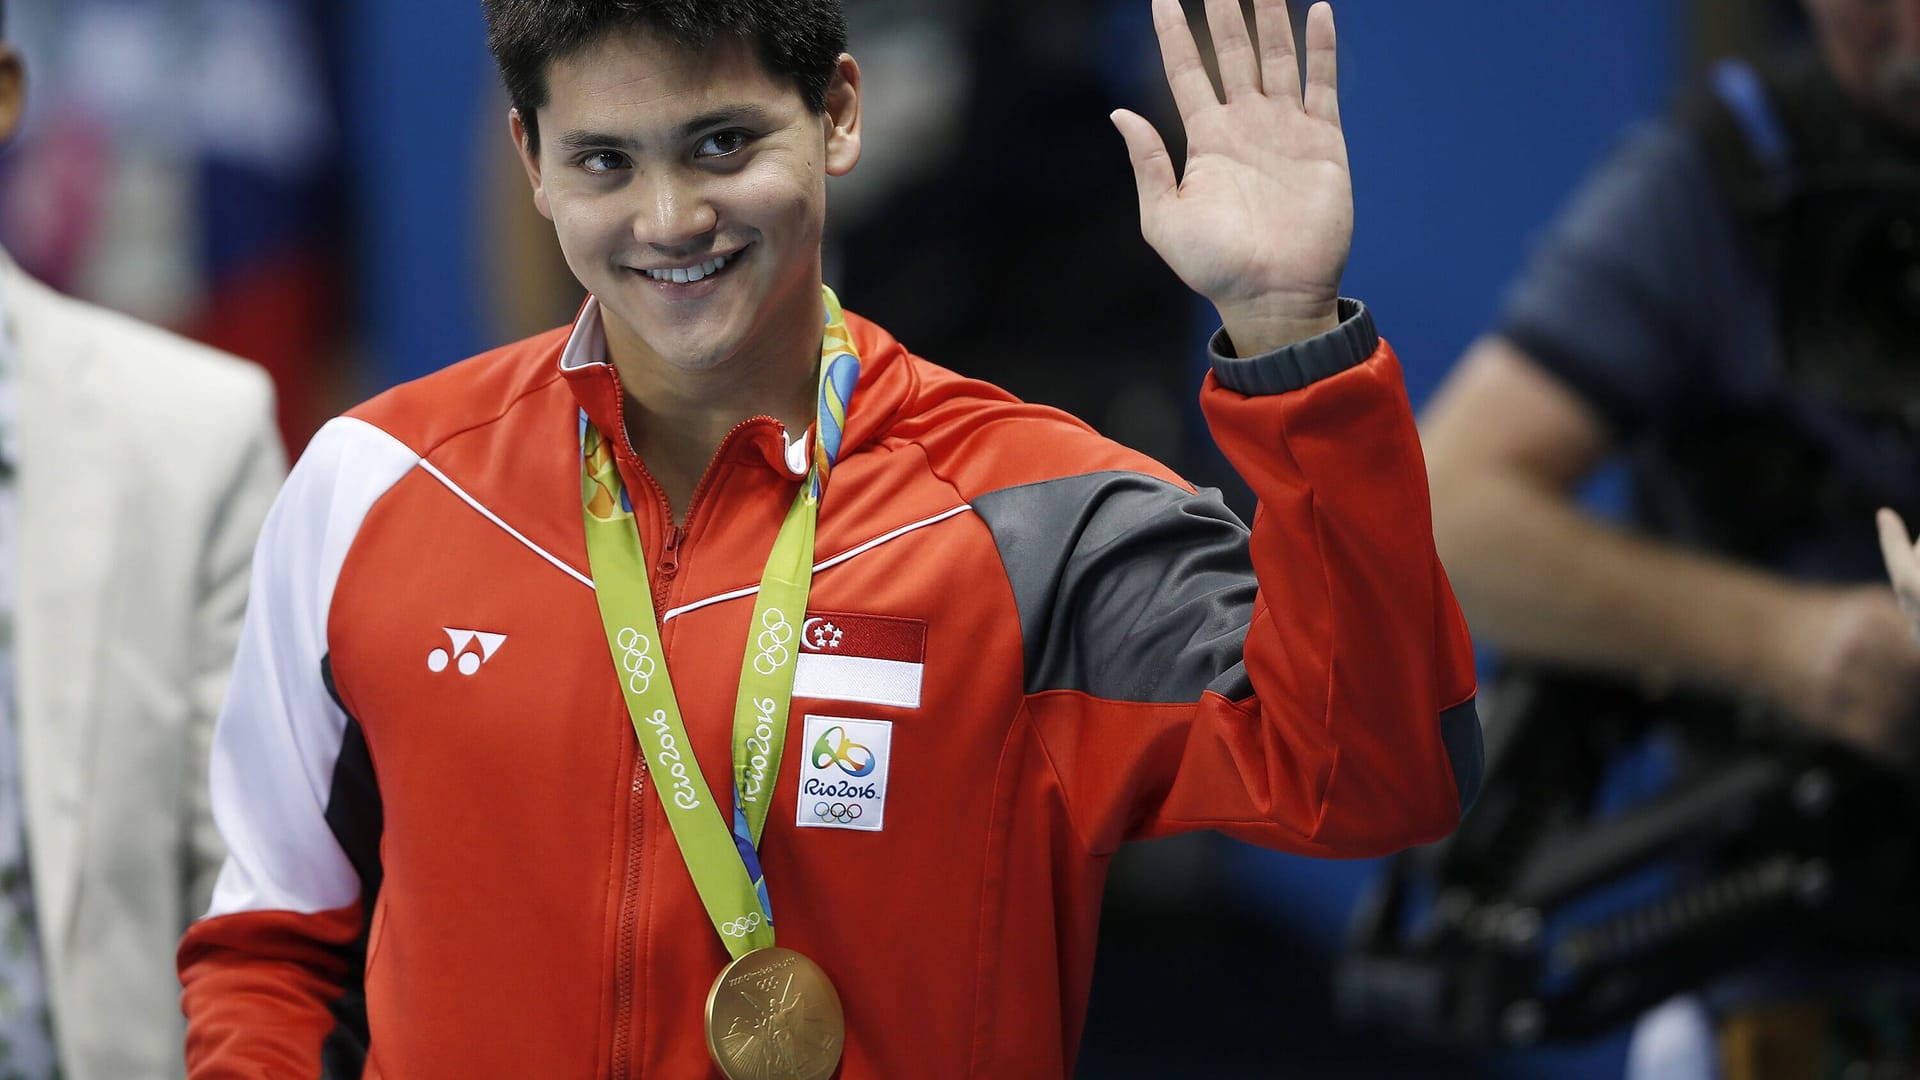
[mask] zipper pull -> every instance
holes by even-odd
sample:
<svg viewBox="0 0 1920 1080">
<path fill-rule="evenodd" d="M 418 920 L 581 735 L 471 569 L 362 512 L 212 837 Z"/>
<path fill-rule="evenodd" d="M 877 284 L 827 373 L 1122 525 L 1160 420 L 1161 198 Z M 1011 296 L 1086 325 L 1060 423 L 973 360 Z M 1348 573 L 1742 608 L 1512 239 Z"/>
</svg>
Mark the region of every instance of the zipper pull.
<svg viewBox="0 0 1920 1080">
<path fill-rule="evenodd" d="M 684 529 L 679 525 L 669 527 L 659 567 L 659 576 L 663 579 L 669 578 L 677 572 L 679 562 L 678 547 L 684 535 Z"/>
</svg>

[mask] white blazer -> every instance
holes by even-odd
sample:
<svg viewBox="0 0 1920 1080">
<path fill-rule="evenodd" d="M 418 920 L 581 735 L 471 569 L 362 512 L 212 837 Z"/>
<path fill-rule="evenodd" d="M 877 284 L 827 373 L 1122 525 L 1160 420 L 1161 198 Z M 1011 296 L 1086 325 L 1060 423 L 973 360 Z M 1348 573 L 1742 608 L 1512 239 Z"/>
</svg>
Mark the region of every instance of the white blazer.
<svg viewBox="0 0 1920 1080">
<path fill-rule="evenodd" d="M 139 1080 L 182 1076 L 184 1031 L 174 959 L 180 933 L 206 906 L 223 854 L 205 796 L 209 744 L 241 625 L 252 546 L 285 471 L 268 380 L 260 369 L 125 317 L 60 296 L 32 279 L 0 253 L 0 302 L 14 320 L 19 353 L 19 584 L 16 620 L 17 725 L 33 889 L 60 1056 L 68 1080 Z"/>
</svg>

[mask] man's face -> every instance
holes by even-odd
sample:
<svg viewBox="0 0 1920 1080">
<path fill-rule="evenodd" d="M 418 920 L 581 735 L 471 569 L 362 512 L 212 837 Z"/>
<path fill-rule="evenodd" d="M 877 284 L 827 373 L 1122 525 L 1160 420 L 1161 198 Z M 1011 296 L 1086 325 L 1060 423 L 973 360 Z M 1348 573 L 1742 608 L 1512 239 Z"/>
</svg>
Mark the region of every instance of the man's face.
<svg viewBox="0 0 1920 1080">
<path fill-rule="evenodd" d="M 537 159 L 527 158 L 519 118 L 513 121 L 540 211 L 554 222 L 562 252 L 575 275 L 601 302 L 615 355 L 691 373 L 716 370 L 735 357 L 771 355 L 818 345 L 820 259 L 827 175 L 844 174 L 858 158 L 857 68 L 844 56 L 825 115 L 812 114 L 792 82 L 766 72 L 746 44 L 727 40 L 695 53 L 642 33 L 622 32 L 548 67 L 549 103 L 538 110 L 540 145 Z"/>
<path fill-rule="evenodd" d="M 1874 104 L 1908 130 L 1920 132 L 1920 0 L 1805 0 L 1820 40 L 1824 56 L 1843 85 Z"/>
</svg>

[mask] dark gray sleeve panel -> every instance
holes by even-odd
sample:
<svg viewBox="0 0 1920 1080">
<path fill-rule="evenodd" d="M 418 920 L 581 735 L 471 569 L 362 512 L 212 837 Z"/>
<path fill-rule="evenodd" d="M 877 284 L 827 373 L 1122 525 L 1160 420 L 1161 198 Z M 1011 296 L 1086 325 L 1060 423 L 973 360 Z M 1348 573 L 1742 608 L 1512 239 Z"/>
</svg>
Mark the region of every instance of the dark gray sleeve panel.
<svg viewBox="0 0 1920 1080">
<path fill-rule="evenodd" d="M 1377 348 L 1380 340 L 1372 317 L 1365 305 L 1356 300 L 1343 298 L 1338 301 L 1338 326 L 1324 333 L 1285 347 L 1250 357 L 1238 357 L 1224 328 L 1215 333 L 1209 343 L 1210 360 L 1216 377 L 1222 386 L 1249 395 L 1288 393 L 1341 372 L 1366 360 Z"/>
<path fill-rule="evenodd" d="M 1024 641 L 1027 693 L 1070 689 L 1108 700 L 1154 703 L 1193 702 L 1208 688 L 1236 701 L 1252 695 L 1241 658 L 1256 592 L 1245 527 L 1212 491 L 1192 494 L 1171 483 L 1136 473 L 1110 470 L 999 490 L 973 499 L 973 509 L 992 533 L 1015 595 Z"/>
</svg>

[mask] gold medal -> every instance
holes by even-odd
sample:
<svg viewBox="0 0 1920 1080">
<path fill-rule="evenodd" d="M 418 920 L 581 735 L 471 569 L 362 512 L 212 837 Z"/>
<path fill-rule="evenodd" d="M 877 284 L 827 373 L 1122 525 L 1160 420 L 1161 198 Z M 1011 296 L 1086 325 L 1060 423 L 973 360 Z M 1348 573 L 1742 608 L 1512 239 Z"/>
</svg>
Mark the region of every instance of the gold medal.
<svg viewBox="0 0 1920 1080">
<path fill-rule="evenodd" d="M 844 1045 L 845 1025 L 841 1002 L 831 980 L 817 964 L 795 950 L 771 946 L 750 952 L 730 962 L 715 980 L 706 1002 L 706 1037 L 711 1056 L 727 1080 L 827 1080 L 838 1066 Z"/>
</svg>

